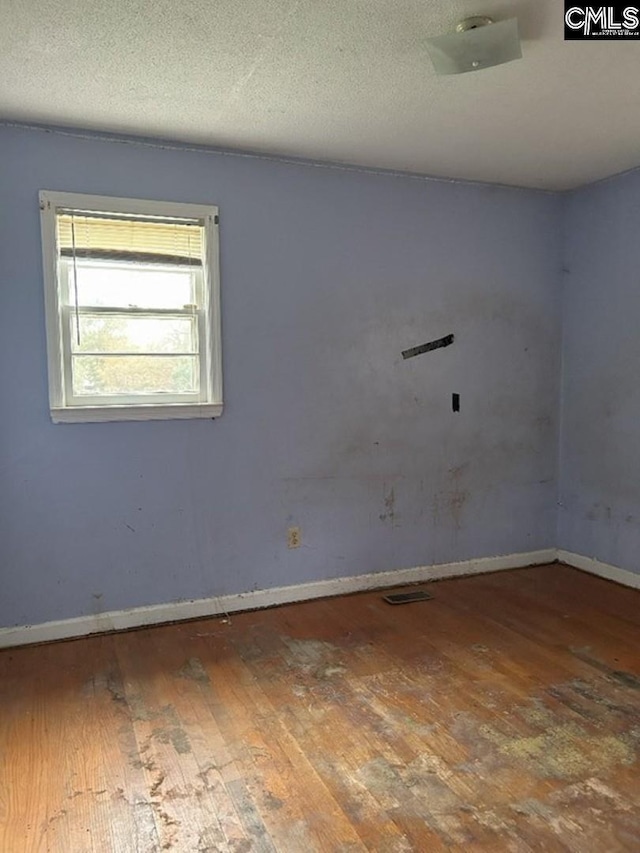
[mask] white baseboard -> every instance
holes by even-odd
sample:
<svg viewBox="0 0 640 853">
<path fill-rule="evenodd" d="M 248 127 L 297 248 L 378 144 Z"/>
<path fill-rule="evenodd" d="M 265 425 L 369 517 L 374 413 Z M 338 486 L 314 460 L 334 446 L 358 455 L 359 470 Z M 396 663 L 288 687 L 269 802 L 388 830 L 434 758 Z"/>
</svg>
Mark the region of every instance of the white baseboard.
<svg viewBox="0 0 640 853">
<path fill-rule="evenodd" d="M 102 613 L 37 624 L 4 628 L 0 629 L 0 648 L 65 639 L 99 633 L 225 614 L 241 611 L 380 588 L 386 588 L 459 576 L 478 574 L 553 562 L 558 558 L 555 548 L 538 551 L 477 559 L 324 580 L 308 583 L 208 598 L 158 604 Z"/>
<path fill-rule="evenodd" d="M 557 552 L 557 560 L 571 566 L 601 577 L 635 589 L 640 589 L 640 574 L 635 573 L 600 561 L 594 558 L 588 557 L 560 549 Z"/>
</svg>

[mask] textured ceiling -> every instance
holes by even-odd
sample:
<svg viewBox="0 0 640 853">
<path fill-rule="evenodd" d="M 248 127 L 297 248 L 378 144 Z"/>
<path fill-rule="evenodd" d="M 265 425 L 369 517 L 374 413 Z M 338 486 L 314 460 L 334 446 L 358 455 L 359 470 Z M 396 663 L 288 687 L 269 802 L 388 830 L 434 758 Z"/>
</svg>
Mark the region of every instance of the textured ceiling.
<svg viewBox="0 0 640 853">
<path fill-rule="evenodd" d="M 0 119 L 50 124 L 159 137 L 230 148 L 533 187 L 565 189 L 640 165 L 640 47 L 635 40 L 564 42 L 562 0 L 499 2 L 490 0 L 222 0 L 0 0 Z M 489 14 L 496 18 L 519 16 L 524 59 L 476 73 L 437 78 L 425 50 L 425 37 L 451 31 L 459 19 L 470 14 Z"/>
</svg>

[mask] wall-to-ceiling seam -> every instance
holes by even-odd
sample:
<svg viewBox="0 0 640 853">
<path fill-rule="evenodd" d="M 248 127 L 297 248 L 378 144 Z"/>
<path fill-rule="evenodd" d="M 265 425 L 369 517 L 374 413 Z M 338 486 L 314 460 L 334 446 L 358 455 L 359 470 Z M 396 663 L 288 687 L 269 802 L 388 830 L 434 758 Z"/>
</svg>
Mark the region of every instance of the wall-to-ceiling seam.
<svg viewBox="0 0 640 853">
<path fill-rule="evenodd" d="M 313 160 L 302 157 L 288 157 L 274 154 L 219 148 L 212 145 L 197 145 L 176 141 L 111 133 L 107 131 L 87 130 L 72 127 L 68 128 L 6 120 L 1 120 L 0 127 L 40 132 L 81 139 L 173 151 L 177 151 L 271 162 L 279 164 L 346 172 L 422 182 L 460 185 L 548 195 L 561 195 L 568 191 L 505 184 L 494 182 L 434 176 L 391 169 L 359 166 L 355 164 Z"/>
</svg>

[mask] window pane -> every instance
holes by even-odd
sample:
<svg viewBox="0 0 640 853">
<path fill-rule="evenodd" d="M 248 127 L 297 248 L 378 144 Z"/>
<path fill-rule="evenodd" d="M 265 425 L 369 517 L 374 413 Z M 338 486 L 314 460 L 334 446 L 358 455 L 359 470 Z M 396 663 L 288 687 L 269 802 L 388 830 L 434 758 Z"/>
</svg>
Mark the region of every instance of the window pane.
<svg viewBox="0 0 640 853">
<path fill-rule="evenodd" d="M 74 352 L 116 352 L 127 353 L 144 352 L 148 353 L 197 352 L 196 317 L 126 317 L 114 315 L 76 315 L 71 311 L 70 318 L 70 339 Z"/>
<path fill-rule="evenodd" d="M 75 268 L 71 262 L 61 261 L 67 265 L 68 277 L 68 304 L 75 304 L 75 285 L 77 276 L 77 300 L 79 305 L 117 307 L 160 308 L 180 308 L 196 302 L 195 283 L 195 273 L 187 268 L 119 263 L 107 264 L 77 260 Z"/>
<path fill-rule="evenodd" d="M 197 356 L 169 356 L 165 357 L 153 356 L 84 356 L 76 353 L 73 357 L 73 394 L 80 396 L 169 393 L 174 394 L 190 394 L 197 393 L 199 389 L 199 361 Z"/>
</svg>

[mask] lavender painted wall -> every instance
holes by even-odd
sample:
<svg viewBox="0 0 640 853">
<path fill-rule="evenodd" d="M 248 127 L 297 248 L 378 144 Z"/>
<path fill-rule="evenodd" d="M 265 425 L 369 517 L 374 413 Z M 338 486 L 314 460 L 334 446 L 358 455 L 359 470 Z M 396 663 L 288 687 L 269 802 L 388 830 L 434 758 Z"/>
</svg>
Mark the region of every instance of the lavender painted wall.
<svg viewBox="0 0 640 853">
<path fill-rule="evenodd" d="M 1 421 L 0 554 L 3 570 L 0 625 L 31 623 L 126 607 L 404 567 L 533 550 L 555 545 L 560 298 L 560 198 L 549 194 L 434 181 L 160 147 L 6 127 L 0 129 L 0 385 L 5 403 Z M 37 191 L 43 189 L 220 204 L 226 413 L 217 421 L 52 425 L 48 416 L 39 221 Z M 400 350 L 449 333 L 456 335 L 455 345 L 403 362 Z M 285 532 L 292 523 L 301 526 L 303 547 L 288 551 Z M 451 412 L 451 392 L 461 394 L 461 413 Z"/>
<path fill-rule="evenodd" d="M 571 195 L 567 200 L 564 302 L 563 359 L 563 388 L 559 530 L 559 547 L 635 572 L 640 572 L 638 545 L 640 533 L 640 308 L 640 172 L 636 171 L 586 188 Z"/>
</svg>

